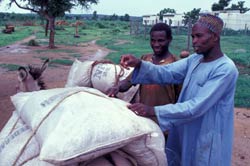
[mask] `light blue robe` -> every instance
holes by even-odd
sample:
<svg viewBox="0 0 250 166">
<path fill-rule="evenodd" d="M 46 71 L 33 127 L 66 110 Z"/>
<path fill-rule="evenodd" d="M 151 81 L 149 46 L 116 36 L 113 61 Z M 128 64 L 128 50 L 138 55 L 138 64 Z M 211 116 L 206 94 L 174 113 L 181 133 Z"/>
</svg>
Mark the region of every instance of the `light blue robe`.
<svg viewBox="0 0 250 166">
<path fill-rule="evenodd" d="M 179 98 L 177 104 L 170 104 L 154 107 L 162 131 L 169 130 L 169 134 L 166 149 L 169 166 L 176 166 L 180 165 L 185 166 L 230 166 L 231 164 L 233 138 L 234 118 L 234 96 L 238 71 L 233 62 L 226 55 L 214 61 L 207 63 L 202 63 L 200 60 L 204 57 L 201 55 L 194 54 L 186 58 L 171 64 L 163 66 L 157 66 L 147 62 L 143 61 L 140 67 L 135 69 L 132 76 L 132 84 L 142 84 L 155 83 L 159 84 L 176 83 L 174 84 L 183 83 L 183 87 Z"/>
</svg>

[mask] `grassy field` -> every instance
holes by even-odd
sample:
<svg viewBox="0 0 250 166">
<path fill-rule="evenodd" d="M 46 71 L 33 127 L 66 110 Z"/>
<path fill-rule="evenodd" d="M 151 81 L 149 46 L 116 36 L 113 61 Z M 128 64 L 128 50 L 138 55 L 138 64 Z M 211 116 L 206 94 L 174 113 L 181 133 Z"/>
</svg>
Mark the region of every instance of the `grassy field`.
<svg viewBox="0 0 250 166">
<path fill-rule="evenodd" d="M 152 51 L 149 45 L 149 38 L 145 39 L 144 36 L 135 36 L 129 35 L 129 24 L 125 22 L 116 22 L 108 21 L 102 22 L 92 21 L 88 21 L 79 28 L 79 32 L 80 38 L 74 38 L 75 28 L 70 26 L 56 27 L 55 45 L 59 45 L 59 44 L 76 46 L 77 44 L 94 40 L 96 40 L 98 44 L 106 47 L 113 50 L 115 51 L 111 53 L 105 58 L 111 60 L 117 64 L 122 54 L 131 53 L 139 57 L 143 54 L 150 53 Z M 250 46 L 250 36 L 245 36 L 238 35 L 236 36 L 221 36 L 221 45 L 223 52 L 229 56 L 237 65 L 240 75 L 237 83 L 237 87 L 235 99 L 235 105 L 238 107 L 246 107 L 250 108 Z M 21 26 L 16 28 L 14 34 L 1 34 L 0 39 L 0 47 L 5 46 L 14 42 L 22 39 L 33 34 L 38 38 L 36 40 L 41 44 L 48 45 L 48 37 L 45 37 L 43 28 L 39 26 L 35 26 L 25 27 Z M 173 34 L 173 40 L 170 47 L 171 52 L 178 56 L 182 49 L 186 48 L 187 39 L 187 35 L 177 35 Z M 60 59 L 55 60 L 60 64 Z M 0 27 L 1 31 L 5 27 Z M 68 61 L 65 65 L 69 65 Z M 54 50 L 47 50 L 50 51 L 56 51 Z M 1 65 L 2 68 L 5 65 Z"/>
</svg>

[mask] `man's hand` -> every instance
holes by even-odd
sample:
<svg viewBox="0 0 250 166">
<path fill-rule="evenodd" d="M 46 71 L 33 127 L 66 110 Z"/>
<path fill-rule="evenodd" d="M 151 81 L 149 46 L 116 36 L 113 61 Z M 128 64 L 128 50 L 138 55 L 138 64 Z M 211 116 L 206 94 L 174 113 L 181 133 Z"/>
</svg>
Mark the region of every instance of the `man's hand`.
<svg viewBox="0 0 250 166">
<path fill-rule="evenodd" d="M 116 97 L 116 96 L 119 91 L 119 85 L 115 86 L 114 86 L 108 89 L 107 94 L 109 97 Z"/>
<path fill-rule="evenodd" d="M 122 55 L 121 58 L 120 62 L 121 66 L 122 66 L 127 69 L 129 69 L 129 67 L 139 67 L 140 63 L 141 65 L 141 60 L 130 54 L 124 54 L 126 55 Z"/>
<path fill-rule="evenodd" d="M 141 103 L 135 103 L 128 106 L 128 108 L 132 110 L 135 114 L 142 116 L 147 117 L 155 116 L 154 109 L 154 107 L 148 106 Z"/>
</svg>

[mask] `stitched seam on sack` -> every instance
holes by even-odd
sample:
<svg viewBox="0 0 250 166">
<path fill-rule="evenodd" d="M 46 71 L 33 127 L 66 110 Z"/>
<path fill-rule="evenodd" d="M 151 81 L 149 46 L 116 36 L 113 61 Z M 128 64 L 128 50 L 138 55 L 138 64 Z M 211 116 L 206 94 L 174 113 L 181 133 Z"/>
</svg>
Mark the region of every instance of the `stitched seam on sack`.
<svg viewBox="0 0 250 166">
<path fill-rule="evenodd" d="M 88 152 L 84 152 L 80 151 L 80 152 L 75 151 L 75 153 L 79 153 L 71 156 L 69 155 L 66 157 L 61 158 L 56 160 L 54 159 L 46 159 L 46 161 L 50 162 L 52 161 L 56 163 L 65 162 L 65 161 L 69 161 L 74 158 L 79 157 L 81 158 L 82 157 L 89 155 L 89 154 L 101 151 L 105 149 L 112 149 L 117 146 L 117 150 L 118 149 L 123 146 L 127 145 L 129 142 L 133 142 L 134 141 L 138 138 L 145 135 L 146 134 L 148 133 L 142 133 L 140 134 L 139 134 L 128 139 L 131 139 L 131 141 L 129 141 L 126 143 L 125 144 L 121 143 L 123 145 L 118 146 L 117 145 L 116 143 L 121 142 L 119 141 L 125 142 L 126 139 L 120 140 L 116 142 L 111 143 L 112 144 L 116 144 L 114 145 L 110 145 L 112 146 L 106 145 L 105 145 L 103 149 L 103 146 L 95 149 L 90 149 L 86 151 Z M 58 153 L 59 154 L 54 154 L 56 155 L 60 154 Z"/>
</svg>

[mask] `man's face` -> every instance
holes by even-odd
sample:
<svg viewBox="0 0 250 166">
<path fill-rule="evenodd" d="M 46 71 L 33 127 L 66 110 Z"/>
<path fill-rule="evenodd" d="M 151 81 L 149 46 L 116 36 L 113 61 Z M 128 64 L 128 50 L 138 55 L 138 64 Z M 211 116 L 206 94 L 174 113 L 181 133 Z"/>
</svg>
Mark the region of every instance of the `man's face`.
<svg viewBox="0 0 250 166">
<path fill-rule="evenodd" d="M 202 54 L 206 55 L 214 46 L 216 44 L 215 39 L 215 34 L 214 34 L 207 28 L 199 24 L 195 24 L 192 29 L 192 42 L 194 50 L 197 54 Z"/>
<path fill-rule="evenodd" d="M 168 46 L 171 40 L 169 39 L 167 39 L 166 32 L 164 31 L 152 31 L 150 35 L 151 39 L 150 43 L 151 47 L 153 50 L 155 55 L 157 56 L 161 56 L 161 55 L 165 54 L 168 49 Z"/>
</svg>

